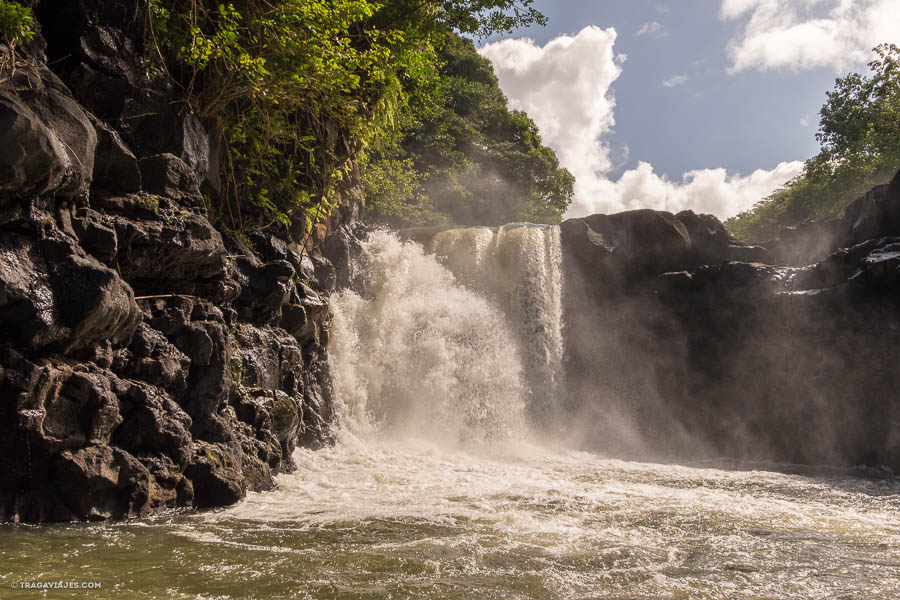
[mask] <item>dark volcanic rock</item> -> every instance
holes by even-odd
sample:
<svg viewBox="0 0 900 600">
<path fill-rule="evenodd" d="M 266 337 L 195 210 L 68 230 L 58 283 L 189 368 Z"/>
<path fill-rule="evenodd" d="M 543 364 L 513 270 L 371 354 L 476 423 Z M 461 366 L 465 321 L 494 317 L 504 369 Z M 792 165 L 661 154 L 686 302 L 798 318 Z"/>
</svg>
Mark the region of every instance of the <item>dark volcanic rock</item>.
<svg viewBox="0 0 900 600">
<path fill-rule="evenodd" d="M 141 172 L 138 161 L 130 149 L 126 146 L 117 132 L 100 121 L 95 119 L 93 122 L 98 135 L 98 143 L 94 162 L 93 179 L 95 187 L 115 193 L 135 193 L 141 191 Z"/>
<path fill-rule="evenodd" d="M 97 136 L 88 116 L 74 100 L 62 82 L 46 66 L 29 66 L 17 70 L 11 80 L 0 86 L 0 134 L 10 143 L 4 143 L 0 158 L 0 191 L 10 195 L 28 196 L 51 192 L 61 197 L 81 197 L 85 195 L 91 182 Z"/>
<path fill-rule="evenodd" d="M 67 353 L 76 350 L 90 348 L 105 340 L 120 340 L 130 335 L 138 321 L 138 309 L 131 289 L 116 273 L 90 257 L 83 255 L 73 241 L 56 230 L 50 229 L 38 240 L 21 234 L 9 233 L 0 238 L 0 262 L 4 267 L 0 273 L 0 325 L 29 352 L 52 348 Z"/>
<path fill-rule="evenodd" d="M 231 452 L 219 445 L 202 442 L 196 442 L 193 449 L 194 458 L 185 472 L 186 477 L 192 482 L 195 496 L 195 504 L 199 507 L 216 507 L 227 506 L 241 500 L 246 494 L 247 488 L 240 466 L 235 459 L 236 453 Z"/>
<path fill-rule="evenodd" d="M 250 239 L 221 230 L 209 214 L 198 184 L 218 203 L 216 179 L 222 152 L 222 132 L 209 136 L 203 124 L 182 102 L 172 79 L 144 61 L 141 18 L 136 4 L 101 0 L 75 0 L 63 3 L 40 3 L 34 7 L 41 34 L 18 54 L 27 61 L 0 84 L 0 340 L 0 522 L 125 518 L 143 516 L 180 507 L 223 506 L 240 500 L 247 491 L 272 489 L 276 474 L 294 469 L 291 454 L 298 445 L 317 447 L 328 442 L 332 413 L 326 354 L 330 316 L 325 295 L 335 288 L 335 270 L 316 247 L 304 247 L 306 228 L 275 225 L 251 230 Z M 358 212 L 359 190 L 342 193 L 341 212 L 351 217 Z"/>
<path fill-rule="evenodd" d="M 118 249 L 115 260 L 122 274 L 141 295 L 168 294 L 179 293 L 207 296 L 221 302 L 229 301 L 239 289 L 235 284 L 228 282 L 228 263 L 221 235 L 204 216 L 175 209 L 157 208 L 152 219 L 138 220 L 123 217 L 113 219 L 118 241 Z"/>
<path fill-rule="evenodd" d="M 569 276 L 575 286 L 595 299 L 619 294 L 635 285 L 643 285 L 648 278 L 670 271 L 677 271 L 732 261 L 770 262 L 769 253 L 763 248 L 741 244 L 728 235 L 721 223 L 712 215 L 698 215 L 689 210 L 676 214 L 645 209 L 609 215 L 597 215 L 564 221 L 561 225 L 561 237 Z"/>
<path fill-rule="evenodd" d="M 173 199 L 186 206 L 202 207 L 202 197 L 195 174 L 186 163 L 173 154 L 166 153 L 147 157 L 140 160 L 140 172 L 145 192 L 156 194 Z"/>
<path fill-rule="evenodd" d="M 75 451 L 66 450 L 57 455 L 53 464 L 53 477 L 55 485 L 60 491 L 66 503 L 76 514 L 87 519 L 105 519 L 148 515 L 153 486 L 153 479 L 148 470 L 135 458 L 122 450 L 107 446 L 88 446 Z"/>
<path fill-rule="evenodd" d="M 841 223 L 808 228 L 769 246 L 773 258 L 803 266 L 806 257 L 821 255 L 817 263 L 801 267 L 760 265 L 767 256 L 730 240 L 711 218 L 678 213 L 692 243 L 685 249 L 667 215 L 614 215 L 564 223 L 567 377 L 577 424 L 592 423 L 586 443 L 611 451 L 684 456 L 728 455 L 733 457 L 821 464 L 884 464 L 896 470 L 900 465 L 900 372 L 895 368 L 897 339 L 900 334 L 900 245 L 889 186 L 879 186 L 854 203 Z M 613 220 L 630 222 L 618 237 L 603 229 Z M 627 247 L 636 236 L 647 241 L 635 251 Z M 841 239 L 849 246 L 828 251 L 828 244 Z M 621 247 L 627 259 L 615 257 Z M 736 262 L 736 252 L 748 257 Z M 825 239 L 815 241 L 816 230 Z"/>
<path fill-rule="evenodd" d="M 26 196 L 35 195 L 58 189 L 65 175 L 67 156 L 64 148 L 59 140 L 23 102 L 14 97 L 0 95 L 0 134 L 6 142 L 0 149 L 0 193 Z"/>
</svg>

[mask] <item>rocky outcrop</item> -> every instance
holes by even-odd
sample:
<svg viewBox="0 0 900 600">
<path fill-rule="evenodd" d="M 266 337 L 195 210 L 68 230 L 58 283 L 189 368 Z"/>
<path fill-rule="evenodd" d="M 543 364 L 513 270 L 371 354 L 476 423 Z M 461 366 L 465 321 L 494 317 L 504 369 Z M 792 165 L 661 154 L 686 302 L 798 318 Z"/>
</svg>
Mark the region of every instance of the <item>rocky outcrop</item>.
<svg viewBox="0 0 900 600">
<path fill-rule="evenodd" d="M 297 446 L 316 447 L 328 443 L 332 413 L 326 354 L 330 325 L 327 297 L 337 282 L 337 270 L 306 237 L 279 225 L 261 226 L 244 239 L 223 228 L 209 214 L 210 164 L 216 165 L 220 133 L 211 137 L 199 119 L 176 101 L 171 80 L 144 67 L 132 7 L 116 2 L 78 0 L 61 7 L 41 4 L 35 10 L 45 35 L 16 53 L 21 59 L 14 76 L 0 84 L 0 332 L 0 491 L 0 522 L 127 518 L 178 508 L 224 506 L 240 500 L 248 491 L 273 489 L 275 475 L 295 469 L 292 454 Z M 353 190 L 342 192 L 341 213 L 353 219 L 361 201 Z"/>
<path fill-rule="evenodd" d="M 571 220 L 562 224 L 566 271 L 567 375 L 579 423 L 591 423 L 585 435 L 589 444 L 612 450 L 687 456 L 728 455 L 740 458 L 835 464 L 882 464 L 900 472 L 900 372 L 895 367 L 900 330 L 900 174 L 891 186 L 878 186 L 851 205 L 842 221 L 807 228 L 807 233 L 822 228 L 823 238 L 810 245 L 811 236 L 790 232 L 788 238 L 766 244 L 768 251 L 732 241 L 713 217 L 641 211 Z M 804 257 L 819 256 L 812 264 L 802 263 Z"/>
</svg>

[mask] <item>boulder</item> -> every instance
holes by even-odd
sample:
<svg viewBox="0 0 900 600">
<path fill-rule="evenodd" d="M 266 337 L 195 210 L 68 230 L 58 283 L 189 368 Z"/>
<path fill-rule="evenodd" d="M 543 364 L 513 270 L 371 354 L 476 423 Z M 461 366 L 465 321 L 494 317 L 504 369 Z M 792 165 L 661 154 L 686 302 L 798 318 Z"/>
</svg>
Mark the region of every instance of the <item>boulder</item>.
<svg viewBox="0 0 900 600">
<path fill-rule="evenodd" d="M 17 70 L 12 79 L 0 88 L 0 99 L 8 134 L 22 134 L 22 146 L 11 148 L 5 152 L 13 161 L 6 166 L 15 177 L 36 176 L 34 183 L 29 179 L 25 180 L 26 187 L 36 186 L 45 188 L 42 193 L 53 193 L 62 198 L 80 198 L 86 195 L 91 182 L 97 137 L 88 115 L 75 100 L 66 86 L 46 66 L 38 65 Z M 28 151 L 34 151 L 37 155 L 26 158 L 15 158 Z M 56 140 L 48 146 L 47 134 Z"/>
<path fill-rule="evenodd" d="M 177 201 L 185 206 L 196 207 L 203 207 L 203 202 L 196 176 L 189 166 L 175 155 L 168 153 L 149 156 L 140 160 L 140 172 L 145 192 L 152 194 L 157 194 Z"/>
<path fill-rule="evenodd" d="M 115 272 L 85 254 L 66 236 L 54 229 L 48 229 L 39 240 L 16 234 L 5 235 L 0 242 L 0 261 L 5 267 L 0 273 L 0 322 L 14 339 L 29 351 L 52 349 L 65 353 L 92 348 L 109 340 L 117 341 L 128 337 L 138 322 L 139 312 L 132 290 Z"/>
<path fill-rule="evenodd" d="M 65 502 L 79 518 L 89 520 L 145 516 L 150 512 L 151 500 L 155 486 L 150 472 L 135 458 L 125 451 L 109 446 L 88 446 L 75 451 L 66 450 L 57 455 L 53 463 L 53 482 Z"/>
<path fill-rule="evenodd" d="M 5 140 L 0 150 L 0 193 L 7 197 L 26 197 L 43 194 L 59 188 L 66 174 L 68 156 L 59 138 L 23 103 L 16 97 L 0 93 L 0 135 Z"/>
<path fill-rule="evenodd" d="M 95 156 L 93 175 L 93 180 L 95 188 L 115 193 L 125 194 L 140 192 L 142 183 L 140 166 L 137 159 L 115 130 L 95 118 L 93 122 L 98 135 L 98 143 Z"/>
<path fill-rule="evenodd" d="M 204 442 L 194 442 L 193 447 L 193 459 L 184 472 L 186 477 L 191 481 L 194 492 L 195 506 L 202 508 L 228 506 L 241 500 L 246 494 L 246 486 L 239 461 L 239 453 L 221 444 L 212 444 Z"/>
</svg>

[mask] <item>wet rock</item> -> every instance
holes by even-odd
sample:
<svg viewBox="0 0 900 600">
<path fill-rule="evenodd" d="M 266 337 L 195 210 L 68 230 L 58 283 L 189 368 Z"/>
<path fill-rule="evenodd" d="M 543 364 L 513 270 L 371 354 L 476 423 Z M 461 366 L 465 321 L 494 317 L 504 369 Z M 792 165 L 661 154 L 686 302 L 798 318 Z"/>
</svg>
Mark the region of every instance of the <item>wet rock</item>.
<svg viewBox="0 0 900 600">
<path fill-rule="evenodd" d="M 196 441 L 193 445 L 193 458 L 191 463 L 184 471 L 186 477 L 191 481 L 194 492 L 194 501 L 196 506 L 201 508 L 226 506 L 236 503 L 246 495 L 246 485 L 236 453 L 223 445 Z"/>
<path fill-rule="evenodd" d="M 240 257 L 236 260 L 237 276 L 241 286 L 241 294 L 234 300 L 233 304 L 241 320 L 262 325 L 279 323 L 282 317 L 282 307 L 288 300 L 293 290 L 295 273 L 293 267 L 287 261 L 275 261 L 264 264 L 256 264 L 245 257 Z"/>
<path fill-rule="evenodd" d="M 152 477 L 147 469 L 136 459 L 125 451 L 109 446 L 89 446 L 75 451 L 65 450 L 56 457 L 53 463 L 53 479 L 67 506 L 82 519 L 93 520 L 148 515 L 154 486 Z"/>
<path fill-rule="evenodd" d="M 117 132 L 101 121 L 94 119 L 93 123 L 98 134 L 98 143 L 94 162 L 93 179 L 95 187 L 115 193 L 135 193 L 141 191 L 141 173 L 137 159 L 131 151 L 125 144 Z"/>
<path fill-rule="evenodd" d="M 722 455 L 813 464 L 871 464 L 900 465 L 900 445 L 896 433 L 900 412 L 896 394 L 900 381 L 893 363 L 900 321 L 896 292 L 900 279 L 900 237 L 888 235 L 894 229 L 890 186 L 879 186 L 858 200 L 840 223 L 823 226 L 826 233 L 843 227 L 847 247 L 837 249 L 812 265 L 788 267 L 729 260 L 732 243 L 711 220 L 684 213 L 677 215 L 691 236 L 691 246 L 682 253 L 674 235 L 663 227 L 626 227 L 626 231 L 652 231 L 670 243 L 648 240 L 644 248 L 615 257 L 628 241 L 597 231 L 609 220 L 597 217 L 563 224 L 567 377 L 578 422 L 598 422 L 589 436 L 591 446 L 617 451 L 648 452 L 686 456 Z M 783 246 L 769 245 L 776 259 L 802 264 L 806 258 L 827 250 L 827 244 L 809 244 L 814 227 Z"/>
<path fill-rule="evenodd" d="M 900 243 L 892 243 L 880 247 L 874 250 L 859 262 L 859 271 L 851 278 L 856 282 L 864 282 L 869 286 L 876 288 L 891 288 L 900 283 Z"/>
<path fill-rule="evenodd" d="M 580 219 L 570 219 L 562 223 L 561 230 L 564 247 L 572 258 L 592 272 L 594 277 L 614 286 L 624 280 L 646 273 L 660 273 L 673 270 L 691 247 L 690 235 L 684 225 L 672 214 L 647 209 L 626 212 L 613 215 L 594 215 Z"/>
<path fill-rule="evenodd" d="M 135 5 L 105 0 L 75 0 L 62 4 L 40 3 L 33 9 L 45 35 L 20 50 L 31 64 L 18 70 L 15 79 L 0 86 L 0 247 L 0 361 L 0 521 L 35 521 L 121 518 L 146 515 L 181 506 L 220 506 L 238 501 L 247 491 L 272 489 L 275 474 L 293 469 L 291 454 L 299 442 L 313 447 L 327 442 L 332 414 L 325 351 L 330 317 L 324 292 L 335 288 L 336 271 L 315 247 L 307 249 L 305 223 L 270 225 L 247 238 L 221 234 L 207 216 L 197 182 L 211 195 L 218 189 L 208 171 L 221 157 L 222 132 L 209 137 L 202 123 L 182 102 L 172 79 L 144 61 L 141 30 L 144 25 Z M 357 189 L 341 201 L 340 215 L 358 210 Z M 238 266 L 229 253 L 246 257 Z"/>
<path fill-rule="evenodd" d="M 24 236 L 12 234 L 0 239 L 0 261 L 5 266 L 0 275 L 0 321 L 17 341 L 32 352 L 51 347 L 65 353 L 93 347 L 109 340 L 118 340 L 127 337 L 137 324 L 139 317 L 132 290 L 117 274 L 90 257 L 82 255 L 71 239 L 51 228 L 38 243 Z"/>
<path fill-rule="evenodd" d="M 0 95 L 0 136 L 7 141 L 0 148 L 0 194 L 26 197 L 41 194 L 57 189 L 61 184 L 66 173 L 67 155 L 60 141 L 41 121 L 35 114 L 16 97 Z"/>
<path fill-rule="evenodd" d="M 189 166 L 175 155 L 168 153 L 163 153 L 140 159 L 140 172 L 144 190 L 151 194 L 156 194 L 173 199 L 185 206 L 196 207 L 203 207 L 203 202 L 196 176 Z"/>
<path fill-rule="evenodd" d="M 129 337 L 139 320 L 139 311 L 131 289 L 116 272 L 102 265 L 92 258 L 75 253 L 69 240 L 56 236 L 43 240 L 42 249 L 46 260 L 55 303 L 58 308 L 62 324 L 70 330 L 68 338 L 62 342 L 61 350 L 65 353 L 73 350 L 92 347 L 108 340 L 119 341 Z"/>
</svg>

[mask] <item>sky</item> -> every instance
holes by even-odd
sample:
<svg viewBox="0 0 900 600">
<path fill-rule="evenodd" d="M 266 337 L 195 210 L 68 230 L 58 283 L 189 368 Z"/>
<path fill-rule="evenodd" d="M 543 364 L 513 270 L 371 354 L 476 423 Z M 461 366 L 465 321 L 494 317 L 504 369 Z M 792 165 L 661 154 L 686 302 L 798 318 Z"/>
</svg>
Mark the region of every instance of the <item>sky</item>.
<svg viewBox="0 0 900 600">
<path fill-rule="evenodd" d="M 480 41 L 480 53 L 491 61 L 512 108 L 525 110 L 537 124 L 544 140 L 576 178 L 575 197 L 566 217 L 650 207 L 675 212 L 688 208 L 724 219 L 748 208 L 801 172 L 803 161 L 817 153 L 818 113 L 837 77 L 865 70 L 874 46 L 883 42 L 900 43 L 900 0 L 535 0 L 534 6 L 549 18 L 547 27 L 534 27 Z"/>
</svg>

